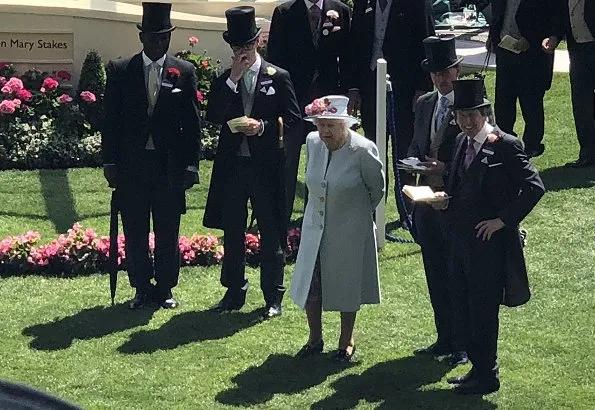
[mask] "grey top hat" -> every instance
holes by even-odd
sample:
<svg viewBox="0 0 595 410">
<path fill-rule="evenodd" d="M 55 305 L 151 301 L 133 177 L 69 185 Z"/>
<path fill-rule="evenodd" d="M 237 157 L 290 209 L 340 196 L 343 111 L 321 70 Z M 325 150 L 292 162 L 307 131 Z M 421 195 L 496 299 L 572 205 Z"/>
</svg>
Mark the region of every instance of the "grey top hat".
<svg viewBox="0 0 595 410">
<path fill-rule="evenodd" d="M 248 6 L 238 6 L 226 10 L 225 15 L 227 19 L 227 30 L 223 34 L 223 39 L 229 44 L 233 46 L 241 46 L 252 42 L 257 39 L 261 32 L 261 28 L 256 27 L 255 15 L 255 11 L 254 7 Z"/>
<path fill-rule="evenodd" d="M 464 58 L 456 56 L 455 35 L 441 35 L 439 36 L 430 36 L 423 40 L 423 44 L 425 49 L 426 59 L 421 62 L 422 68 L 431 72 L 439 72 L 455 66 L 461 62 Z"/>
<path fill-rule="evenodd" d="M 143 32 L 156 34 L 165 33 L 173 31 L 176 27 L 171 23 L 170 16 L 172 4 L 168 3 L 142 2 L 143 10 L 143 16 L 142 23 L 137 25 L 138 29 Z"/>
</svg>

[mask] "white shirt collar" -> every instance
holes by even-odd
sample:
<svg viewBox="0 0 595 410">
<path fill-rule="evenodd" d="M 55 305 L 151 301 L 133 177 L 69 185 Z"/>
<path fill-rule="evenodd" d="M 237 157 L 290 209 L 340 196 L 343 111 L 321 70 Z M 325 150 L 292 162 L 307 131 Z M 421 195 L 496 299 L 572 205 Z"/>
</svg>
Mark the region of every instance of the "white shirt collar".
<svg viewBox="0 0 595 410">
<path fill-rule="evenodd" d="M 146 55 L 144 51 L 142 53 L 143 63 L 144 61 L 144 66 L 149 66 L 149 65 L 154 62 Z M 163 67 L 166 57 L 165 53 L 160 59 L 155 62 L 161 67 Z"/>
<path fill-rule="evenodd" d="M 484 125 L 480 131 L 473 137 L 474 147 L 475 151 L 477 152 L 480 150 L 487 138 L 488 134 L 492 133 L 494 129 L 495 128 L 486 121 Z"/>
<path fill-rule="evenodd" d="M 256 55 L 256 59 L 252 66 L 248 68 L 252 71 L 255 73 L 258 73 L 262 64 L 262 59 L 258 53 Z"/>
<path fill-rule="evenodd" d="M 442 97 L 446 97 L 451 105 L 454 103 L 454 90 L 449 93 L 445 95 L 441 94 L 438 90 L 438 97 L 439 101 Z"/>
<path fill-rule="evenodd" d="M 308 10 L 312 7 L 312 5 L 316 4 L 320 9 L 321 11 L 323 8 L 323 0 L 319 0 L 315 2 L 313 1 L 308 0 L 304 0 L 306 6 Z"/>
</svg>

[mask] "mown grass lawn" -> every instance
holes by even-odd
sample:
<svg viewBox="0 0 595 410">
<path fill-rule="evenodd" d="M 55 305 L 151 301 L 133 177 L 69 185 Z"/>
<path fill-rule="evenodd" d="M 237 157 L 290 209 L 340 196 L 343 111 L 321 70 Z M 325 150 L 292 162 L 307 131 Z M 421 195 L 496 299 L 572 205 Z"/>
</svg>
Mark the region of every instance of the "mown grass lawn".
<svg viewBox="0 0 595 410">
<path fill-rule="evenodd" d="M 327 357 L 300 363 L 290 358 L 306 340 L 307 331 L 304 314 L 287 298 L 283 317 L 267 323 L 256 323 L 256 310 L 262 305 L 257 270 L 248 269 L 252 286 L 243 312 L 220 316 L 204 311 L 222 296 L 217 268 L 184 268 L 176 293 L 182 304 L 178 311 L 129 311 L 122 303 L 133 294 L 124 275 L 120 276 L 117 307 L 109 307 L 108 278 L 104 275 L 67 279 L 32 277 L 0 279 L 0 378 L 23 382 L 92 409 L 202 409 L 248 407 L 278 409 L 345 408 L 424 409 L 591 409 L 595 404 L 595 253 L 594 170 L 568 170 L 562 164 L 576 158 L 577 148 L 570 106 L 568 75 L 556 75 L 553 88 L 547 95 L 546 154 L 535 161 L 549 191 L 523 225 L 530 231 L 526 251 L 534 299 L 522 308 L 502 310 L 499 355 L 503 385 L 499 392 L 485 397 L 459 397 L 450 392 L 444 376 L 464 373 L 467 367 L 451 371 L 439 362 L 412 357 L 411 350 L 434 340 L 431 314 L 418 245 L 389 244 L 380 255 L 383 304 L 362 309 L 357 325 L 358 364 L 347 368 L 331 364 Z M 81 169 L 65 171 L 0 172 L 0 237 L 38 229 L 47 241 L 77 220 L 107 235 L 109 192 L 98 169 Z M 182 233 L 205 232 L 201 222 L 211 164 L 201 163 L 201 184 L 188 194 L 190 210 L 182 221 Z M 334 349 L 338 335 L 338 315 L 324 314 L 327 348 Z M 395 220 L 394 199 L 390 196 L 388 221 Z M 493 95 L 493 76 L 488 77 L 489 95 Z M 286 267 L 288 285 L 292 267 Z"/>
</svg>

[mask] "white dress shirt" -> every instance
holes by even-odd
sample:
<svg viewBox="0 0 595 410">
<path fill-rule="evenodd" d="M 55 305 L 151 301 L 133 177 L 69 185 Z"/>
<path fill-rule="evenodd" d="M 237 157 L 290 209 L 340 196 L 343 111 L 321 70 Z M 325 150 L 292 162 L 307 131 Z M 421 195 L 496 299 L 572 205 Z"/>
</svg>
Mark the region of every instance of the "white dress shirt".
<svg viewBox="0 0 595 410">
<path fill-rule="evenodd" d="M 493 132 L 495 128 L 486 121 L 484 125 L 480 131 L 474 136 L 472 140 L 474 149 L 477 155 L 482 147 L 486 140 L 488 135 Z M 469 143 L 469 136 L 467 136 Z"/>
</svg>

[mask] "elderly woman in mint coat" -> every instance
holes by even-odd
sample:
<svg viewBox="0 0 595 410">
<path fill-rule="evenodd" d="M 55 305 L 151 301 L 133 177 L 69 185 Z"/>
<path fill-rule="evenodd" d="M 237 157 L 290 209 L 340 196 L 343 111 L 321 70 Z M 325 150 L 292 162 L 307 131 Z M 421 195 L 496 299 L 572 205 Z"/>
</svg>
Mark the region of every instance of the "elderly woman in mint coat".
<svg viewBox="0 0 595 410">
<path fill-rule="evenodd" d="M 337 349 L 332 356 L 335 360 L 349 362 L 355 352 L 353 333 L 356 315 L 362 304 L 376 304 L 380 302 L 377 247 L 373 217 L 374 210 L 384 196 L 385 183 L 383 171 L 377 148 L 373 142 L 349 129 L 357 120 L 347 114 L 348 98 L 343 96 L 328 96 L 316 100 L 306 108 L 307 120 L 314 122 L 318 131 L 307 135 L 307 160 L 306 183 L 308 190 L 308 200 L 303 221 L 300 246 L 291 285 L 290 294 L 295 303 L 306 310 L 310 334 L 307 342 L 298 353 L 297 357 L 308 357 L 322 352 L 323 347 L 321 311 L 341 311 L 341 333 Z"/>
</svg>

